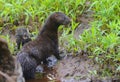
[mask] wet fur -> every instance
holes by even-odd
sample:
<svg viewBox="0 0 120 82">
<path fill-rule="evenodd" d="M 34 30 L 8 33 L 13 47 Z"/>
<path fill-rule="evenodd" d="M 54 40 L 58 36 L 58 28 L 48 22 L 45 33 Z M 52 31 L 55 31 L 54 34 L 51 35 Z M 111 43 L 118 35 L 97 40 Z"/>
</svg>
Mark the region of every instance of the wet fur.
<svg viewBox="0 0 120 82">
<path fill-rule="evenodd" d="M 8 48 L 7 42 L 1 38 L 0 39 L 0 82 L 19 82 L 19 81 L 21 82 L 25 82 L 23 77 L 22 74 L 22 69 L 20 63 L 16 60 L 17 59 L 13 57 L 10 52 Z"/>
<path fill-rule="evenodd" d="M 17 58 L 20 62 L 21 63 L 24 75 L 25 78 L 28 79 L 33 79 L 34 77 L 36 67 L 42 62 L 40 61 L 42 61 L 46 62 L 46 58 L 50 56 L 50 55 L 54 55 L 56 58 L 60 60 L 62 58 L 59 56 L 58 43 L 58 27 L 61 25 L 66 25 L 70 23 L 70 19 L 64 14 L 60 12 L 56 12 L 52 14 L 48 17 L 48 18 L 43 26 L 41 31 L 39 32 L 38 37 L 34 40 L 30 42 L 29 42 L 25 45 L 23 47 L 19 53 L 17 54 Z"/>
</svg>

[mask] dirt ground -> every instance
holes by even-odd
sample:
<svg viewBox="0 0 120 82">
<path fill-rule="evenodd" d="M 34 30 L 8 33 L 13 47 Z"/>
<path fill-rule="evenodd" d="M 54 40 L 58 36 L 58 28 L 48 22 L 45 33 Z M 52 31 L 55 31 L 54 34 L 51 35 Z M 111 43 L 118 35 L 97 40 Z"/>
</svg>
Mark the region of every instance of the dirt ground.
<svg viewBox="0 0 120 82">
<path fill-rule="evenodd" d="M 63 59 L 61 60 L 63 61 L 59 61 L 55 67 L 57 73 L 57 77 L 55 77 L 61 81 L 59 82 L 120 82 L 120 79 L 119 78 L 111 77 L 107 77 L 101 78 L 96 74 L 99 69 L 99 66 L 96 64 L 94 64 L 93 60 L 92 60 L 85 54 L 86 55 L 76 56 L 71 56 L 71 55 L 66 57 Z"/>
<path fill-rule="evenodd" d="M 98 67 L 93 65 L 91 60 L 85 57 L 77 57 L 70 56 L 66 57 L 56 65 L 56 71 L 58 75 L 58 77 L 61 81 L 62 82 L 91 82 L 91 78 L 92 80 L 90 72 L 94 70 L 94 69 L 98 69 L 96 68 Z"/>
</svg>

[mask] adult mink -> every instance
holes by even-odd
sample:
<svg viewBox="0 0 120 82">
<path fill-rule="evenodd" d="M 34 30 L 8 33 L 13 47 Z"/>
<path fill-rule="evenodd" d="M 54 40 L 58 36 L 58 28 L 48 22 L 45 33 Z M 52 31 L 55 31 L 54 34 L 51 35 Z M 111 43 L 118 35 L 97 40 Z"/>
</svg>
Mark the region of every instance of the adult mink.
<svg viewBox="0 0 120 82">
<path fill-rule="evenodd" d="M 25 79 L 33 79 L 35 74 L 35 70 L 38 65 L 41 64 L 41 61 L 46 61 L 46 58 L 50 56 L 50 55 L 54 55 L 59 61 L 61 58 L 59 55 L 58 44 L 58 27 L 61 25 L 66 25 L 70 23 L 70 18 L 68 17 L 64 14 L 60 12 L 55 12 L 51 14 L 47 19 L 41 30 L 38 35 L 36 39 L 27 43 L 23 46 L 21 50 L 17 55 L 17 59 L 21 64 L 23 71 L 23 72 Z"/>
</svg>

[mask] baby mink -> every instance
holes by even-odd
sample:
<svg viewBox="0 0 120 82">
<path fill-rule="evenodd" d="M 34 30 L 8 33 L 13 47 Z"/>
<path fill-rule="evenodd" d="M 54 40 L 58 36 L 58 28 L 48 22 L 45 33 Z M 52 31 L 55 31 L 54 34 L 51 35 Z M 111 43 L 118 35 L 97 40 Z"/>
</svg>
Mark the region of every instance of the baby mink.
<svg viewBox="0 0 120 82">
<path fill-rule="evenodd" d="M 27 43 L 28 44 L 24 45 L 19 53 L 17 53 L 17 59 L 21 64 L 23 70 L 23 74 L 26 80 L 27 79 L 33 79 L 35 75 L 35 71 L 37 66 L 42 63 L 40 62 L 42 61 L 46 61 L 46 57 L 47 58 L 51 55 L 53 55 L 58 59 L 60 60 L 62 58 L 59 56 L 58 43 L 58 27 L 61 25 L 66 25 L 70 23 L 71 22 L 69 17 L 68 17 L 64 14 L 60 12 L 55 12 L 51 14 L 46 21 L 38 35 L 36 39 Z"/>
<path fill-rule="evenodd" d="M 16 31 L 16 37 L 17 49 L 20 49 L 21 44 L 22 46 L 26 43 L 30 41 L 31 41 L 30 34 L 29 36 L 29 32 L 26 28 L 22 27 L 19 27 Z"/>
</svg>

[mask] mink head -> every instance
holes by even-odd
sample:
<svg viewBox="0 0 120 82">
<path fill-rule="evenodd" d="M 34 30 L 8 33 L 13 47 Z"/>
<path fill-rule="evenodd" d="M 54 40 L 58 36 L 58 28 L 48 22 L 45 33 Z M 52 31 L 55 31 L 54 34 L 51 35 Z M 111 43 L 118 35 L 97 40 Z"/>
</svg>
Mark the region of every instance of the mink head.
<svg viewBox="0 0 120 82">
<path fill-rule="evenodd" d="M 27 28 L 23 27 L 19 27 L 16 31 L 16 36 L 18 36 L 22 38 L 22 39 L 26 39 L 29 38 L 29 30 L 28 32 Z"/>
<path fill-rule="evenodd" d="M 16 31 L 16 35 L 23 35 L 21 36 L 26 35 L 27 36 L 29 32 L 28 32 L 27 28 L 23 27 L 19 27 Z"/>
<path fill-rule="evenodd" d="M 64 14 L 60 12 L 53 12 L 55 13 L 51 14 L 50 19 L 56 23 L 56 24 L 61 25 L 66 25 L 70 23 L 71 21 L 69 17 Z"/>
</svg>

